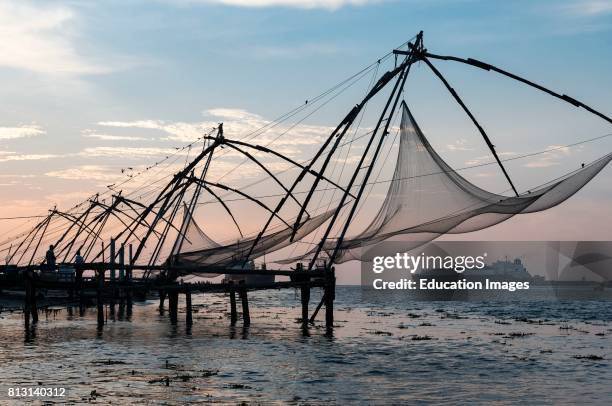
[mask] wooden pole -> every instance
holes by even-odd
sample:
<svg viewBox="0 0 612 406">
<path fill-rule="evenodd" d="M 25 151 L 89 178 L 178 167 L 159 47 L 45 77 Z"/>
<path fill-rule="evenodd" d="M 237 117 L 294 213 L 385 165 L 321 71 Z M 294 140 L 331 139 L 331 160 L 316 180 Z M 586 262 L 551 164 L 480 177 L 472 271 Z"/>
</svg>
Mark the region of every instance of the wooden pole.
<svg viewBox="0 0 612 406">
<path fill-rule="evenodd" d="M 119 252 L 119 280 L 123 282 L 125 279 L 125 246 L 122 242 Z"/>
<path fill-rule="evenodd" d="M 112 283 L 114 283 L 116 278 L 115 271 L 115 258 L 116 254 L 115 249 L 115 240 L 111 238 L 110 247 L 110 256 L 109 260 L 110 266 L 110 278 Z"/>
<path fill-rule="evenodd" d="M 177 323 L 178 319 L 178 290 L 174 289 L 169 292 L 168 291 L 169 305 L 170 319 L 172 324 L 174 325 Z"/>
<path fill-rule="evenodd" d="M 243 325 L 245 326 L 249 326 L 250 324 L 250 316 L 248 298 L 247 292 L 246 288 L 240 286 L 239 290 L 239 294 L 241 299 L 242 305 L 243 321 Z M 241 281 L 240 283 L 241 285 L 245 282 Z"/>
<path fill-rule="evenodd" d="M 124 319 L 125 311 L 125 298 L 121 297 L 119 299 L 118 314 L 118 318 L 119 320 L 123 320 Z"/>
<path fill-rule="evenodd" d="M 80 277 L 80 281 L 78 282 L 79 296 L 79 317 L 83 317 L 85 313 L 85 302 L 83 289 L 82 282 L 82 272 L 81 270 Z"/>
<path fill-rule="evenodd" d="M 164 289 L 160 289 L 159 292 L 159 311 L 162 315 L 164 312 L 164 304 L 166 297 L 166 292 Z"/>
<path fill-rule="evenodd" d="M 335 268 L 331 267 L 328 274 L 325 287 L 325 294 L 324 292 L 326 312 L 325 310 L 326 329 L 329 330 L 333 329 L 334 316 L 333 312 L 333 308 L 335 296 Z"/>
<path fill-rule="evenodd" d="M 133 247 L 131 243 L 128 245 L 129 259 L 129 263 L 130 265 L 134 265 L 133 258 Z M 127 272 L 128 278 L 131 282 L 132 276 L 132 269 L 130 269 Z"/>
<path fill-rule="evenodd" d="M 324 293 L 320 301 L 310 318 L 310 322 L 311 324 L 314 323 L 315 320 L 318 313 L 325 302 L 326 298 Z"/>
<path fill-rule="evenodd" d="M 104 278 L 105 273 L 104 269 L 100 269 L 97 273 L 97 280 L 98 284 L 97 291 L 97 322 L 98 328 L 102 328 L 104 324 L 104 315 L 103 300 Z"/>
<path fill-rule="evenodd" d="M 110 297 L 110 311 L 111 317 L 114 321 L 115 311 L 116 287 L 116 280 L 116 267 L 115 263 L 116 257 L 116 246 L 115 241 L 112 237 L 111 239 L 109 248 L 110 254 L 109 262 L 110 266 L 110 282 L 111 286 Z"/>
<path fill-rule="evenodd" d="M 186 300 L 186 322 L 187 326 L 192 326 L 193 322 L 192 311 L 192 302 L 191 291 L 188 289 L 185 294 Z"/>
<path fill-rule="evenodd" d="M 84 301 L 83 282 L 83 276 L 84 270 L 80 268 L 78 268 L 75 273 L 75 283 L 77 291 L 79 298 L 79 315 L 81 318 L 84 314 L 84 309 L 85 305 Z"/>
<path fill-rule="evenodd" d="M 133 294 L 132 281 L 132 272 L 131 268 L 126 271 L 126 277 L 128 286 L 126 291 L 127 309 L 127 318 L 130 319 L 132 314 L 132 304 L 133 306 L 132 298 Z M 133 251 L 132 244 L 128 244 L 128 262 L 130 266 L 133 265 Z"/>
<path fill-rule="evenodd" d="M 303 281 L 304 284 L 301 288 L 301 294 L 302 316 L 302 324 L 307 326 L 308 322 L 308 309 L 310 297 L 310 278 L 306 277 Z"/>
<path fill-rule="evenodd" d="M 30 325 L 31 307 L 31 281 L 29 273 L 31 271 L 25 271 L 24 275 L 25 293 L 24 313 L 24 317 L 25 329 L 29 330 Z"/>
<path fill-rule="evenodd" d="M 236 296 L 236 294 L 233 281 L 230 281 L 230 315 L 231 325 L 233 326 L 236 324 L 237 320 Z"/>
<path fill-rule="evenodd" d="M 36 275 L 35 273 L 31 271 L 30 276 L 30 296 L 31 294 L 30 301 L 32 319 L 33 323 L 37 323 L 38 321 L 37 296 L 36 287 Z"/>
<path fill-rule="evenodd" d="M 119 263 L 119 281 L 121 287 L 124 284 L 125 280 L 125 247 L 123 243 L 122 243 L 119 249 L 118 257 Z M 122 287 L 118 289 L 113 289 L 114 293 L 118 295 L 119 299 L 119 318 L 123 319 L 125 307 L 125 289 Z"/>
</svg>

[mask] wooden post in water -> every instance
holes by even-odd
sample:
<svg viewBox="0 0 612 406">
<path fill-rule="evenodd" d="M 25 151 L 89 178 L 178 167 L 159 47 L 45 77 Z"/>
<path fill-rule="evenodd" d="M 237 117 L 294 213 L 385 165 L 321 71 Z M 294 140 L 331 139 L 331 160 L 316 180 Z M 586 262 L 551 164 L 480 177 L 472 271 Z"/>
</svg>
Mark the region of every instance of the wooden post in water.
<svg viewBox="0 0 612 406">
<path fill-rule="evenodd" d="M 37 295 L 36 286 L 36 279 L 37 275 L 32 271 L 30 271 L 30 296 L 31 294 L 30 301 L 32 319 L 33 323 L 38 323 Z"/>
<path fill-rule="evenodd" d="M 125 246 L 122 242 L 119 252 L 119 281 L 124 282 L 125 280 Z"/>
<path fill-rule="evenodd" d="M 309 321 L 311 324 L 315 322 L 316 318 L 317 315 L 322 306 L 325 302 L 326 301 L 325 294 L 326 293 L 324 293 L 322 299 L 321 300 L 315 309 L 315 310 L 311 316 Z M 324 292 L 327 291 L 324 288 Z"/>
<path fill-rule="evenodd" d="M 24 300 L 25 300 L 24 305 L 24 316 L 25 330 L 29 330 L 30 325 L 31 307 L 31 284 L 30 271 L 28 270 L 24 272 L 25 297 Z"/>
<path fill-rule="evenodd" d="M 308 325 L 308 308 L 310 297 L 310 278 L 306 274 L 302 263 L 298 263 L 296 267 L 296 275 L 295 280 L 304 284 L 300 288 L 300 294 L 302 309 L 302 315 L 301 320 L 303 325 Z"/>
<path fill-rule="evenodd" d="M 186 325 L 188 326 L 192 326 L 193 322 L 192 313 L 192 301 L 191 290 L 188 288 L 185 294 L 186 302 Z"/>
<path fill-rule="evenodd" d="M 301 288 L 301 294 L 302 316 L 302 324 L 307 326 L 308 322 L 308 309 L 310 297 L 310 278 L 304 279 L 304 284 Z"/>
<path fill-rule="evenodd" d="M 159 289 L 159 311 L 162 315 L 164 312 L 164 304 L 166 297 L 166 291 L 163 289 Z"/>
<path fill-rule="evenodd" d="M 115 247 L 115 241 L 112 237 L 110 243 L 110 256 L 109 260 L 110 266 L 110 279 L 113 284 L 114 284 L 116 276 L 115 271 L 115 258 L 116 254 Z"/>
<path fill-rule="evenodd" d="M 119 318 L 123 320 L 125 308 L 125 293 L 126 289 L 124 288 L 125 284 L 125 245 L 122 243 L 119 249 L 119 282 L 120 286 L 118 290 L 119 304 Z"/>
<path fill-rule="evenodd" d="M 75 281 L 76 289 L 78 294 L 79 302 L 79 315 L 81 318 L 84 314 L 85 305 L 84 301 L 83 282 L 83 277 L 84 269 L 77 266 L 75 273 Z"/>
<path fill-rule="evenodd" d="M 133 256 L 133 248 L 132 244 L 129 244 L 128 247 L 128 257 L 129 265 L 134 265 Z M 132 279 L 132 269 L 130 269 L 126 271 L 127 278 L 131 281 Z"/>
<path fill-rule="evenodd" d="M 168 292 L 169 305 L 170 319 L 172 324 L 174 325 L 177 323 L 178 319 L 178 292 L 175 288 Z"/>
<path fill-rule="evenodd" d="M 326 329 L 329 330 L 333 329 L 334 316 L 333 313 L 333 307 L 335 296 L 335 268 L 332 266 L 329 270 L 326 276 L 326 282 L 324 290 L 325 304 L 325 311 Z"/>
<path fill-rule="evenodd" d="M 97 280 L 98 284 L 97 289 L 97 322 L 98 328 L 102 328 L 104 324 L 104 316 L 103 297 L 105 270 L 100 268 L 97 272 Z"/>
<path fill-rule="evenodd" d="M 237 320 L 236 296 L 236 294 L 233 281 L 229 281 L 230 287 L 230 317 L 231 325 L 233 326 L 236 324 Z"/>
<path fill-rule="evenodd" d="M 242 286 L 240 287 L 239 288 L 239 294 L 241 299 L 242 305 L 243 321 L 243 325 L 245 326 L 249 326 L 250 324 L 250 316 L 248 298 L 246 287 Z M 240 285 L 244 285 L 244 281 L 240 281 Z"/>
<path fill-rule="evenodd" d="M 126 292 L 127 310 L 127 318 L 130 319 L 132 314 L 132 294 L 133 296 L 132 287 L 132 269 L 130 268 L 126 270 L 127 288 Z M 132 244 L 128 244 L 128 262 L 131 267 L 133 264 L 133 253 Z"/>
<path fill-rule="evenodd" d="M 110 256 L 109 260 L 110 266 L 110 285 L 111 283 L 110 310 L 111 317 L 114 321 L 115 311 L 116 287 L 116 280 L 116 268 L 115 264 L 116 256 L 116 251 L 115 242 L 114 238 L 111 238 L 109 249 L 110 251 Z"/>
</svg>

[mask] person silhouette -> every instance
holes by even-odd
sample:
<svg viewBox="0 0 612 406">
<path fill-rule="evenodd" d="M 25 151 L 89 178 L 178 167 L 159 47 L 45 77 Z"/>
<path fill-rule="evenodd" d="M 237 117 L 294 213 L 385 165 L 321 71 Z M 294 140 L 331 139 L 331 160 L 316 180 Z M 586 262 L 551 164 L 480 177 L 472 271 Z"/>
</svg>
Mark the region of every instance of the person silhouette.
<svg viewBox="0 0 612 406">
<path fill-rule="evenodd" d="M 76 276 L 75 280 L 77 284 L 77 286 L 81 286 L 82 281 L 82 277 L 84 270 L 83 268 L 77 267 L 75 274 Z M 75 256 L 75 261 L 74 261 L 76 265 L 80 265 L 85 263 L 85 261 L 81 253 L 80 249 L 78 249 Z"/>
<path fill-rule="evenodd" d="M 84 263 L 84 259 L 81 254 L 80 250 L 81 249 L 77 250 L 75 257 L 75 264 L 82 264 Z"/>
<path fill-rule="evenodd" d="M 54 252 L 54 246 L 50 245 L 48 250 L 46 253 L 45 258 L 47 266 L 47 268 L 51 271 L 55 271 L 56 265 L 56 258 Z"/>
</svg>

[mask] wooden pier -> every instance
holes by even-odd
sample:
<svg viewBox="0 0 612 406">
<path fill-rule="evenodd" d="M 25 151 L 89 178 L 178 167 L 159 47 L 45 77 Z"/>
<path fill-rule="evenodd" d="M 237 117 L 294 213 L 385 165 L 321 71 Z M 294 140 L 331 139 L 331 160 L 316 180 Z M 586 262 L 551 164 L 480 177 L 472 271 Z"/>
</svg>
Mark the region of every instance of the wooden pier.
<svg viewBox="0 0 612 406">
<path fill-rule="evenodd" d="M 133 300 L 146 300 L 158 297 L 160 312 L 164 313 L 167 298 L 169 319 L 172 324 L 178 324 L 179 296 L 185 295 L 185 324 L 190 327 L 193 323 L 192 296 L 196 294 L 213 293 L 223 293 L 229 298 L 230 324 L 235 325 L 238 321 L 237 295 L 242 309 L 242 322 L 244 326 L 250 326 L 249 292 L 260 290 L 294 289 L 300 291 L 301 321 L 305 327 L 309 322 L 313 323 L 321 307 L 325 305 L 325 323 L 327 332 L 333 330 L 333 305 L 335 294 L 335 272 L 333 267 L 326 269 L 316 269 L 307 271 L 300 267 L 296 270 L 272 270 L 262 269 L 244 270 L 217 268 L 198 268 L 175 266 L 154 266 L 126 265 L 121 260 L 118 264 L 108 263 L 59 264 L 63 268 L 69 267 L 75 270 L 75 277 L 67 279 L 57 278 L 58 272 L 48 272 L 44 266 L 0 266 L 0 291 L 23 291 L 23 307 L 25 327 L 37 323 L 39 308 L 36 301 L 41 291 L 51 290 L 65 293 L 65 297 L 82 309 L 88 304 L 96 306 L 98 328 L 102 330 L 106 322 L 106 317 L 104 312 L 105 304 L 110 304 L 113 313 L 117 302 L 122 306 L 126 305 L 130 314 Z M 184 275 L 208 275 L 211 274 L 240 275 L 264 275 L 289 277 L 288 281 L 276 281 L 264 284 L 249 284 L 242 281 L 236 283 L 232 281 L 183 283 L 177 279 Z M 313 288 L 323 289 L 323 298 L 309 318 L 310 293 Z M 148 271 L 162 271 L 164 275 L 174 275 L 146 278 L 133 278 L 134 271 Z M 82 277 L 84 271 L 93 271 L 95 276 L 87 278 Z M 117 267 L 122 271 L 117 275 L 114 271 Z"/>
</svg>

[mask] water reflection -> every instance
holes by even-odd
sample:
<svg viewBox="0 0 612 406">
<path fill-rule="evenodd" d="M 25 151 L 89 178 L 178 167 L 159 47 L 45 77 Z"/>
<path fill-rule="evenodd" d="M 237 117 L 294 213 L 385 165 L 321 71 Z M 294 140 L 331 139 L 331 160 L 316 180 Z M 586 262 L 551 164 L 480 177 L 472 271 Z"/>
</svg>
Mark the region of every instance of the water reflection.
<svg viewBox="0 0 612 406">
<path fill-rule="evenodd" d="M 228 298 L 221 296 L 194 297 L 193 326 L 187 326 L 182 303 L 176 324 L 172 325 L 168 314 L 159 314 L 158 302 L 134 303 L 131 317 L 120 317 L 121 302 L 117 304 L 115 320 L 107 307 L 107 322 L 98 328 L 96 309 L 72 310 L 50 310 L 38 324 L 24 330 L 24 321 L 20 314 L 2 315 L 0 334 L 0 378 L 6 383 L 30 384 L 60 382 L 70 387 L 70 399 L 77 404 L 91 399 L 116 404 L 162 402 L 173 404 L 192 402 L 241 403 L 316 403 L 347 404 L 406 403 L 417 400 L 445 400 L 451 404 L 467 401 L 533 403 L 533 393 L 545 394 L 550 403 L 569 403 L 592 400 L 594 395 L 607 393 L 612 375 L 609 361 L 612 356 L 611 333 L 612 308 L 606 300 L 546 300 L 535 298 L 525 302 L 500 301 L 464 302 L 419 302 L 402 296 L 381 298 L 362 295 L 362 290 L 339 287 L 337 296 L 334 332 L 326 332 L 322 313 L 313 326 L 301 323 L 301 303 L 289 292 L 260 292 L 249 296 L 251 307 L 251 326 L 243 326 L 240 318 L 235 326 L 230 326 Z"/>
</svg>

